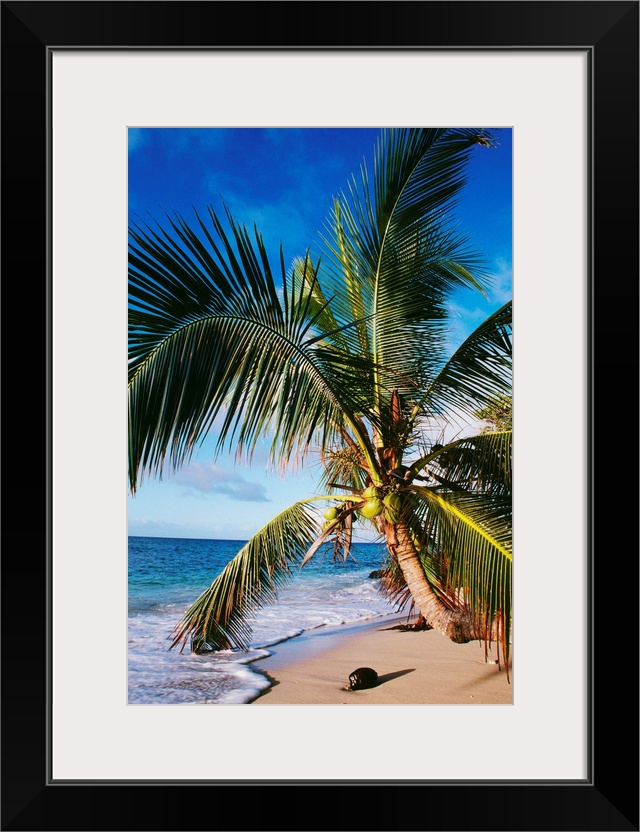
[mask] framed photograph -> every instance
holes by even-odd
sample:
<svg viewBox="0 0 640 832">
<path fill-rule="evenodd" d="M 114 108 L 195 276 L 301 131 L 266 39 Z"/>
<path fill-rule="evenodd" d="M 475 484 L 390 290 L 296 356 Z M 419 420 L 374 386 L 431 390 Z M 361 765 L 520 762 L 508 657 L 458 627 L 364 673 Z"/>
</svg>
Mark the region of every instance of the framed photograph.
<svg viewBox="0 0 640 832">
<path fill-rule="evenodd" d="M 637 539 L 629 544 L 629 517 L 637 517 L 637 501 L 630 505 L 625 465 L 610 471 L 615 426 L 637 435 L 636 367 L 638 292 L 638 2 L 481 2 L 351 3 L 2 2 L 5 289 L 35 284 L 25 309 L 11 302 L 11 362 L 4 361 L 12 396 L 5 408 L 16 447 L 38 467 L 35 488 L 33 466 L 10 456 L 8 493 L 40 518 L 43 531 L 34 538 L 30 516 L 7 535 L 3 563 L 4 647 L 2 829 L 239 829 L 638 830 L 637 646 L 627 634 L 637 632 Z M 127 311 L 128 144 L 153 129 L 349 128 L 413 126 L 496 127 L 512 139 L 514 351 L 514 657 L 512 702 L 496 704 L 375 704 L 346 708 L 284 703 L 268 711 L 247 704 L 169 704 L 127 699 L 127 408 L 124 395 Z M 47 429 L 22 431 L 34 419 L 20 406 L 24 389 L 37 390 L 34 404 Z M 37 380 L 24 376 L 34 354 L 45 359 Z M 13 510 L 5 514 L 8 533 L 15 522 Z M 17 353 L 17 336 L 30 333 Z M 34 331 L 44 342 L 30 348 Z"/>
</svg>

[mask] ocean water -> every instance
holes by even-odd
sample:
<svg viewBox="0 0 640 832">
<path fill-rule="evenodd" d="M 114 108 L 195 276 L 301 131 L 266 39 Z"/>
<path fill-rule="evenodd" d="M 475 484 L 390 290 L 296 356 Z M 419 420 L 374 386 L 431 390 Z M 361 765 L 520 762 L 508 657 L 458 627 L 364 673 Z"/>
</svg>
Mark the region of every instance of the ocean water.
<svg viewBox="0 0 640 832">
<path fill-rule="evenodd" d="M 393 614 L 397 609 L 377 591 L 378 581 L 368 575 L 382 565 L 385 548 L 380 544 L 364 543 L 354 544 L 353 553 L 358 563 L 351 558 L 345 563 L 333 563 L 330 548 L 320 550 L 304 568 L 295 572 L 293 579 L 280 593 L 278 601 L 257 611 L 252 621 L 252 641 L 249 649 L 222 651 L 201 655 L 190 653 L 188 645 L 181 654 L 178 647 L 169 650 L 171 631 L 186 609 L 213 580 L 243 545 L 243 541 L 204 540 L 131 536 L 128 547 L 129 576 L 128 581 L 128 703 L 133 704 L 240 704 L 250 702 L 271 683 L 260 669 L 260 659 L 270 655 L 269 647 L 317 628 L 366 620 Z"/>
</svg>

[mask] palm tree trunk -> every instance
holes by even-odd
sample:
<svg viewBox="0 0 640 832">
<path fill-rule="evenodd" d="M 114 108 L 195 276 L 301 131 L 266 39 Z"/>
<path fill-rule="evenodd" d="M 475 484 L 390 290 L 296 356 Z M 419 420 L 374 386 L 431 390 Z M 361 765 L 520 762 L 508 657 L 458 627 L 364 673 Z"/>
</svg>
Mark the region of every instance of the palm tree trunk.
<svg viewBox="0 0 640 832">
<path fill-rule="evenodd" d="M 457 643 L 465 643 L 482 637 L 474 633 L 471 619 L 465 611 L 448 608 L 440 599 L 427 579 L 416 549 L 406 524 L 401 522 L 387 528 L 387 543 L 401 570 L 413 599 L 421 614 L 430 626 Z"/>
</svg>

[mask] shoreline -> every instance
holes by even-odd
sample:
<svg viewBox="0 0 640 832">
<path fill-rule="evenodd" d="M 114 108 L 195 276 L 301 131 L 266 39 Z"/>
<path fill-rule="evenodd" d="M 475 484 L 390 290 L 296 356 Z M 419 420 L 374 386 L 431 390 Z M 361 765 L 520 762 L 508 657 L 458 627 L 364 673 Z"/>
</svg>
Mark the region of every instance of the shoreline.
<svg viewBox="0 0 640 832">
<path fill-rule="evenodd" d="M 484 645 L 477 641 L 466 644 L 455 644 L 435 630 L 408 631 L 400 628 L 411 619 L 405 613 L 395 613 L 383 618 L 319 629 L 267 648 L 272 654 L 251 664 L 254 669 L 264 674 L 271 684 L 248 704 L 254 705 L 341 704 L 488 704 L 513 705 L 513 675 L 510 667 L 509 682 L 505 668 L 497 666 L 495 648 L 490 648 L 486 662 Z M 355 691 L 349 689 L 349 674 L 359 667 L 371 667 L 378 673 L 378 684 L 372 688 Z"/>
</svg>

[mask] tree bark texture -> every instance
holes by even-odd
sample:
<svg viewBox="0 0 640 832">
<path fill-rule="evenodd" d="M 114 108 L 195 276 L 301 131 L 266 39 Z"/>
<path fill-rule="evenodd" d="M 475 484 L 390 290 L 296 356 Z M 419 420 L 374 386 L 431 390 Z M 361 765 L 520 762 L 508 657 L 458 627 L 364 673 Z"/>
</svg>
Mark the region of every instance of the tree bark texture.
<svg viewBox="0 0 640 832">
<path fill-rule="evenodd" d="M 408 588 L 419 611 L 431 627 L 446 636 L 455 643 L 464 643 L 481 638 L 474 633 L 470 617 L 463 611 L 449 608 L 440 599 L 427 579 L 416 549 L 406 524 L 402 522 L 387 528 L 387 545 L 396 559 L 405 579 Z"/>
</svg>

